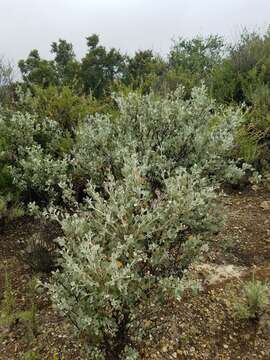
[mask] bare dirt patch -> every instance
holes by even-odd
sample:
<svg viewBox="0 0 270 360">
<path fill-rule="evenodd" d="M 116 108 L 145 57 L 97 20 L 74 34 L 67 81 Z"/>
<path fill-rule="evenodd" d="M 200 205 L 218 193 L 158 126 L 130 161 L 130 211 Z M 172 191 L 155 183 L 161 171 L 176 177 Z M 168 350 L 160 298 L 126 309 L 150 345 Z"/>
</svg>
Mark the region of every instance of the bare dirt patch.
<svg viewBox="0 0 270 360">
<path fill-rule="evenodd" d="M 223 202 L 225 206 L 224 211 L 227 216 L 226 224 L 223 230 L 216 236 L 211 239 L 210 244 L 211 250 L 209 253 L 208 260 L 216 263 L 223 264 L 227 263 L 244 266 L 258 266 L 267 265 L 270 260 L 270 208 L 263 207 L 263 203 L 270 202 L 270 193 L 262 190 L 253 191 L 251 190 L 247 192 L 234 193 L 223 198 Z"/>
</svg>

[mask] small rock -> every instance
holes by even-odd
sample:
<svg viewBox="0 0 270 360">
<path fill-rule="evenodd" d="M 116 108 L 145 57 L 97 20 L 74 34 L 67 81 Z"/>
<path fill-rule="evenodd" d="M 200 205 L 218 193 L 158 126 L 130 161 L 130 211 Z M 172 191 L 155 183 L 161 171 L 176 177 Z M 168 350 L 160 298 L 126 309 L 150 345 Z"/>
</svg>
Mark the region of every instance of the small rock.
<svg viewBox="0 0 270 360">
<path fill-rule="evenodd" d="M 260 207 L 264 210 L 270 210 L 270 201 L 263 201 L 260 205 Z"/>
<path fill-rule="evenodd" d="M 168 349 L 167 346 L 163 346 L 162 348 L 162 352 L 165 353 L 166 353 Z"/>
</svg>

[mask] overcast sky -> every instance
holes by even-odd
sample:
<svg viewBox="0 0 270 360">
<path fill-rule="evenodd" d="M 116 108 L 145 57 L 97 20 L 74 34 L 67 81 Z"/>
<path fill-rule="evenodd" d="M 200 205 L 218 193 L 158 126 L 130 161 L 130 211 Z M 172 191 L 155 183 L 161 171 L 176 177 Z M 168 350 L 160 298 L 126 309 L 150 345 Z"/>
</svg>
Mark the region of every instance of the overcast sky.
<svg viewBox="0 0 270 360">
<path fill-rule="evenodd" d="M 25 58 L 31 49 L 37 48 L 44 57 L 49 56 L 51 42 L 63 38 L 73 43 L 76 52 L 80 58 L 85 50 L 85 37 L 94 33 L 99 33 L 102 44 L 111 47 L 115 47 L 125 52 L 131 53 L 138 49 L 150 48 L 163 54 L 167 52 L 171 45 L 171 39 L 181 36 L 190 37 L 198 34 L 205 35 L 212 33 L 217 33 L 223 35 L 230 41 L 236 40 L 243 27 L 265 30 L 270 22 L 270 0 L 0 0 L 0 55 L 4 55 L 15 63 L 21 58 Z"/>
</svg>

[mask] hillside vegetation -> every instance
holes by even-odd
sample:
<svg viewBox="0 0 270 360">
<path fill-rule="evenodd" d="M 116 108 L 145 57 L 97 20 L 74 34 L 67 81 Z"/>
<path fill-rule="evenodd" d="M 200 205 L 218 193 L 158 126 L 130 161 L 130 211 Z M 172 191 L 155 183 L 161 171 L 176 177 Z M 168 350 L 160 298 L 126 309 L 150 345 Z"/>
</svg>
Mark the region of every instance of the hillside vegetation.
<svg viewBox="0 0 270 360">
<path fill-rule="evenodd" d="M 166 59 L 149 50 L 137 51 L 132 57 L 102 46 L 96 33 L 87 38 L 87 52 L 81 60 L 76 59 L 72 44 L 62 39 L 51 44 L 52 60 L 42 59 L 36 49 L 32 50 L 27 59 L 18 61 L 23 80 L 13 82 L 11 66 L 2 59 L 0 67 L 0 268 L 3 275 L 0 281 L 0 340 L 3 344 L 3 359 L 85 359 L 108 360 L 167 359 L 270 359 L 268 322 L 269 304 L 269 267 L 270 156 L 270 30 L 263 34 L 244 32 L 236 44 L 227 44 L 217 35 L 175 40 Z M 206 320 L 205 334 L 200 330 Z M 216 343 L 210 342 L 216 332 Z M 49 349 L 46 337 L 52 344 Z"/>
</svg>

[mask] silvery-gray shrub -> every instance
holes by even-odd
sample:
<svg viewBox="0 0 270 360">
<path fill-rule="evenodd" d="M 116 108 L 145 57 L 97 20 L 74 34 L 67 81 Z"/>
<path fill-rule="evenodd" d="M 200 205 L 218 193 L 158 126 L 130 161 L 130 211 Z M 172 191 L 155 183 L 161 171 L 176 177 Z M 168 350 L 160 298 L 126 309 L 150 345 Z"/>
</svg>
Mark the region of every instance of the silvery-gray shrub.
<svg viewBox="0 0 270 360">
<path fill-rule="evenodd" d="M 237 162 L 231 158 L 231 153 L 235 145 L 234 138 L 235 132 L 243 120 L 242 109 L 234 109 L 218 105 L 207 96 L 205 87 L 193 89 L 191 100 L 185 100 L 183 96 L 183 89 L 180 88 L 175 92 L 161 98 L 152 93 L 145 96 L 136 93 L 132 93 L 125 97 L 116 98 L 119 109 L 119 115 L 113 118 L 108 115 L 97 115 L 92 117 L 79 128 L 77 138 L 77 143 L 74 154 L 77 172 L 99 185 L 105 180 L 108 173 L 112 173 L 116 176 L 121 176 L 121 171 L 125 158 L 135 153 L 141 163 L 147 164 L 147 175 L 153 182 L 160 181 L 160 170 L 171 173 L 180 166 L 189 170 L 195 167 L 200 169 L 204 175 L 220 181 L 236 182 L 244 173 L 244 169 L 237 166 Z"/>
<path fill-rule="evenodd" d="M 207 97 L 204 87 L 193 90 L 191 100 L 184 100 L 181 88 L 164 98 L 151 94 L 144 96 L 133 94 L 116 99 L 119 109 L 118 116 L 98 115 L 90 118 L 78 129 L 72 163 L 76 174 L 88 181 L 84 202 L 75 206 L 76 211 L 67 213 L 60 212 L 55 208 L 50 209 L 50 216 L 60 222 L 65 236 L 58 241 L 62 247 L 61 270 L 54 273 L 49 288 L 54 303 L 70 319 L 87 345 L 93 359 L 127 359 L 136 357 L 134 343 L 138 336 L 136 327 L 140 306 L 144 307 L 150 301 L 162 301 L 171 296 L 180 297 L 185 286 L 183 273 L 199 254 L 204 234 L 218 229 L 220 221 L 215 192 L 212 186 L 223 179 L 235 181 L 245 172 L 230 157 L 234 144 L 234 132 L 242 121 L 242 111 L 221 107 Z"/>
<path fill-rule="evenodd" d="M 66 186 L 71 183 L 68 179 L 68 171 L 70 160 L 66 157 L 57 157 L 56 150 L 57 145 L 64 135 L 58 124 L 53 120 L 47 118 L 40 120 L 37 116 L 19 112 L 8 112 L 5 114 L 0 111 L 0 161 L 5 164 L 13 180 L 13 184 L 16 190 L 22 193 L 34 192 L 38 192 L 45 202 L 53 200 L 61 194 L 61 188 Z"/>
<path fill-rule="evenodd" d="M 53 274 L 49 289 L 53 301 L 62 313 L 70 319 L 87 345 L 93 359 L 128 359 L 127 351 L 135 355 L 132 350 L 134 339 L 138 335 L 135 330 L 139 306 L 148 302 L 150 293 L 153 301 L 163 300 L 172 295 L 179 297 L 185 286 L 182 280 L 184 271 L 199 253 L 201 244 L 200 235 L 217 229 L 220 223 L 220 216 L 214 201 L 216 194 L 199 172 L 188 173 L 184 168 L 179 168 L 172 176 L 165 178 L 163 191 L 154 193 L 146 177 L 147 166 L 141 165 L 135 156 L 125 160 L 121 180 L 110 175 L 104 185 L 106 196 L 98 191 L 94 183 L 88 183 L 87 194 L 84 204 L 78 205 L 78 210 L 72 214 L 62 214 L 51 208 L 50 216 L 60 222 L 65 235 L 58 240 L 62 250 L 61 269 Z"/>
</svg>

